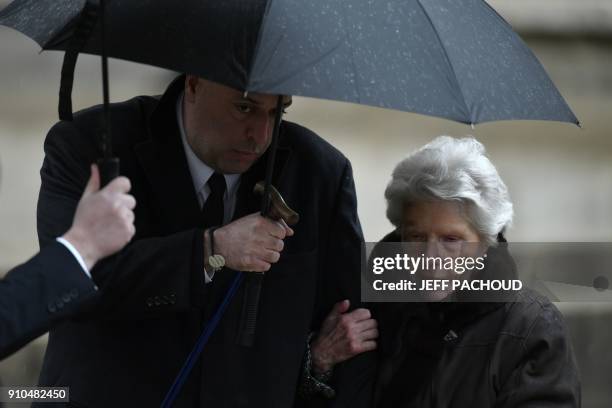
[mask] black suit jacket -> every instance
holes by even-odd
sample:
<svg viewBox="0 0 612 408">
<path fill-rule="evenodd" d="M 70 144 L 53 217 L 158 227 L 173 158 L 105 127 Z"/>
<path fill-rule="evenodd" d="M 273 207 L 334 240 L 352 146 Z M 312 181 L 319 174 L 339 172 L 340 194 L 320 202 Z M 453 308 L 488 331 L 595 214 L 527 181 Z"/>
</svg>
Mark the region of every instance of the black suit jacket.
<svg viewBox="0 0 612 408">
<path fill-rule="evenodd" d="M 62 244 L 55 242 L 25 263 L 11 270 L 0 282 L 0 359 L 8 356 L 30 341 L 48 331 L 55 324 L 75 313 L 82 299 L 88 298 L 95 290 L 94 282 L 86 275 L 77 261 L 67 248 Z"/>
<path fill-rule="evenodd" d="M 136 238 L 123 250 L 91 271 L 101 287 L 102 298 L 94 311 L 51 332 L 40 380 L 40 385 L 68 385 L 72 400 L 87 407 L 158 406 L 207 321 L 225 293 L 235 272 L 227 269 L 216 274 L 212 283 L 205 286 L 203 271 L 203 233 L 201 215 L 177 126 L 175 105 L 185 79 L 179 77 L 159 100 L 151 97 L 138 97 L 111 107 L 114 152 L 121 160 L 121 173 L 130 178 L 138 204 L 136 208 Z M 273 181 L 289 205 L 301 214 L 294 236 L 287 239 L 279 262 L 266 274 L 261 299 L 255 343 L 251 349 L 236 345 L 236 333 L 244 294 L 239 291 L 190 376 L 175 406 L 244 407 L 288 407 L 293 404 L 307 334 L 317 327 L 334 302 L 347 297 L 358 305 L 361 230 L 357 215 L 355 191 L 350 163 L 342 154 L 311 131 L 283 121 Z M 46 140 L 38 214 L 39 238 L 43 247 L 69 223 L 88 174 L 88 166 L 99 154 L 96 141 L 102 124 L 102 109 L 95 107 L 76 114 L 73 122 L 60 122 L 51 129 Z M 361 384 L 359 368 L 351 369 L 351 365 L 368 364 L 363 358 L 337 368 L 335 405 L 346 406 L 354 401 L 364 402 L 369 389 Z M 260 199 L 252 193 L 253 185 L 264 178 L 265 154 L 241 179 L 234 219 L 259 210 Z"/>
</svg>

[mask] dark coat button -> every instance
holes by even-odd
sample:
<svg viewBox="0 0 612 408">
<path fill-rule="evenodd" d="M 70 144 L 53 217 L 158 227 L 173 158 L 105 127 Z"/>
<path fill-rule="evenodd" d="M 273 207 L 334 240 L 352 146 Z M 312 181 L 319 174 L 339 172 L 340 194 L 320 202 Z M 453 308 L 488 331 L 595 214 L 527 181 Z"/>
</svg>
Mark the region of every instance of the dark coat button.
<svg viewBox="0 0 612 408">
<path fill-rule="evenodd" d="M 62 300 L 58 299 L 57 301 L 56 299 L 56 305 L 57 309 L 62 309 L 64 306 L 64 302 Z"/>
<path fill-rule="evenodd" d="M 155 296 L 154 298 L 154 302 L 155 306 L 160 306 L 161 304 L 161 302 L 159 296 Z"/>
<path fill-rule="evenodd" d="M 152 298 L 148 297 L 150 298 L 147 298 L 146 303 L 148 307 L 153 307 L 153 302 Z"/>
<path fill-rule="evenodd" d="M 72 298 L 69 293 L 66 293 L 62 295 L 62 298 L 61 298 L 64 303 L 69 303 L 72 299 Z"/>
<path fill-rule="evenodd" d="M 55 313 L 57 310 L 55 304 L 56 303 L 51 302 L 49 303 L 47 308 L 50 313 Z"/>
<path fill-rule="evenodd" d="M 70 296 L 74 299 L 76 299 L 79 295 L 79 293 L 77 289 L 72 289 L 70 292 Z"/>
</svg>

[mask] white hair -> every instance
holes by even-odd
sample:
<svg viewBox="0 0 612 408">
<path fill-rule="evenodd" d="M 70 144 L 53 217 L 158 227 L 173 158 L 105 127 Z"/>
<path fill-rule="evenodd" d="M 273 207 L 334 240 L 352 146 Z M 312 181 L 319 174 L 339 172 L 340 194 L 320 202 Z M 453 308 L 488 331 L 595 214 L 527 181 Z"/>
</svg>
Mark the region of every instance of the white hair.
<svg viewBox="0 0 612 408">
<path fill-rule="evenodd" d="M 507 188 L 493 165 L 486 156 L 484 146 L 472 137 L 457 139 L 447 136 L 440 136 L 411 154 L 396 166 L 385 192 L 388 205 L 387 216 L 391 223 L 397 227 L 401 225 L 405 204 L 430 200 L 457 201 L 464 205 L 466 219 L 482 238 L 490 244 L 494 244 L 498 234 L 504 231 L 511 223 L 513 216 L 513 208 Z"/>
</svg>

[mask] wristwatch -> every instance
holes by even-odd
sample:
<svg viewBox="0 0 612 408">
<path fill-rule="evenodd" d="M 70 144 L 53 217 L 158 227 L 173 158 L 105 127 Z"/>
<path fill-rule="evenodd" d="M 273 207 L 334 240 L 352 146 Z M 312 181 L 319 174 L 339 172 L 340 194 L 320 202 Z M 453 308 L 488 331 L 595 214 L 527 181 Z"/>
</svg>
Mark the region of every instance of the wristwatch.
<svg viewBox="0 0 612 408">
<path fill-rule="evenodd" d="M 220 254 L 215 254 L 214 237 L 214 231 L 219 227 L 213 227 L 207 230 L 209 235 L 210 247 L 210 254 L 211 254 L 208 258 L 208 264 L 211 268 L 211 272 L 215 273 L 220 270 L 225 266 L 225 258 Z"/>
</svg>

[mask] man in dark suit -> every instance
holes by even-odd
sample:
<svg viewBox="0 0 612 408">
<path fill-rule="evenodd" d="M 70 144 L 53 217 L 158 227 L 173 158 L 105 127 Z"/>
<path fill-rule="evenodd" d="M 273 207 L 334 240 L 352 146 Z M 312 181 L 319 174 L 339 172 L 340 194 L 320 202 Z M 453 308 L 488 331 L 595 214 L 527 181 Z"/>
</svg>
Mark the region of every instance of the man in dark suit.
<svg viewBox="0 0 612 408">
<path fill-rule="evenodd" d="M 78 204 L 72 225 L 68 231 L 27 262 L 11 270 L 0 282 L 0 359 L 11 354 L 28 342 L 46 332 L 49 328 L 74 314 L 84 299 L 91 298 L 96 291 L 96 286 L 90 275 L 91 268 L 101 259 L 119 250 L 130 240 L 134 233 L 133 219 L 134 198 L 127 193 L 131 187 L 129 181 L 124 177 L 117 178 L 103 189 L 99 191 L 99 177 L 97 167 L 92 165 L 92 175 Z"/>
<path fill-rule="evenodd" d="M 236 342 L 244 299 L 241 287 L 190 375 L 174 406 L 247 407 L 287 408 L 293 405 L 309 332 L 316 330 L 333 303 L 345 298 L 358 305 L 361 234 L 350 162 L 338 151 L 308 129 L 283 121 L 272 183 L 302 218 L 293 228 L 258 215 L 261 199 L 253 193 L 253 185 L 263 178 L 278 96 L 245 93 L 189 75 L 176 79 L 161 98 L 139 97 L 112 106 L 113 149 L 122 162 L 121 173 L 131 179 L 136 200 L 136 237 L 123 251 L 99 264 L 92 272 L 100 283 L 104 297 L 87 316 L 51 331 L 39 385 L 70 386 L 70 396 L 75 405 L 89 407 L 158 406 L 175 378 L 204 325 L 222 299 L 237 271 L 266 271 L 253 347 L 245 347 Z M 73 122 L 60 122 L 51 129 L 46 140 L 38 214 L 40 244 L 46 247 L 72 216 L 78 192 L 84 183 L 85 164 L 99 154 L 96 140 L 103 114 L 100 106 L 76 114 Z M 367 404 L 369 389 L 360 383 L 359 357 L 335 370 L 330 384 L 337 394 L 329 403 L 341 406 Z M 226 267 L 218 271 L 207 263 L 209 253 L 223 256 Z M 214 233 L 214 248 L 205 229 L 222 224 Z M 291 97 L 285 97 L 284 106 L 290 105 Z"/>
</svg>

